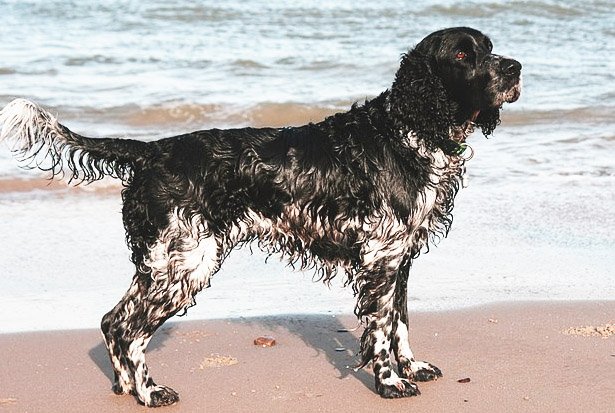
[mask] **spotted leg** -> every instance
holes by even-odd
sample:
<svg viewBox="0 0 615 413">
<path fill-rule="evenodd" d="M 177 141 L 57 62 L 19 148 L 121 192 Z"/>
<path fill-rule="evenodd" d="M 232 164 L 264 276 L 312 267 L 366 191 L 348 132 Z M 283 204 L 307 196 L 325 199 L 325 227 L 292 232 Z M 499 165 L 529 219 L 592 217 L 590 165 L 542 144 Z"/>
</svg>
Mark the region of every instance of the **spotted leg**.
<svg viewBox="0 0 615 413">
<path fill-rule="evenodd" d="M 367 258 L 362 271 L 357 275 L 357 282 L 359 293 L 356 311 L 357 316 L 367 321 L 366 327 L 361 339 L 361 347 L 362 367 L 371 362 L 373 367 L 376 391 L 384 398 L 396 398 L 412 396 L 420 394 L 418 387 L 408 377 L 400 377 L 393 369 L 394 358 L 393 351 L 394 346 L 393 339 L 396 332 L 399 315 L 395 310 L 395 299 L 397 288 L 397 281 L 398 268 L 404 256 L 394 257 L 385 256 L 378 252 L 369 251 L 365 254 Z"/>
<path fill-rule="evenodd" d="M 111 311 L 104 316 L 101 326 L 114 370 L 115 377 L 113 389 L 116 394 L 123 394 L 130 393 L 135 395 L 141 403 L 151 407 L 173 404 L 179 400 L 178 394 L 170 388 L 157 385 L 149 375 L 148 367 L 145 362 L 145 350 L 154 333 L 166 320 L 177 312 L 172 310 L 171 306 L 166 307 L 159 302 L 155 304 L 149 301 L 150 291 L 139 286 L 139 276 L 136 276 L 131 287 L 120 303 Z"/>
<path fill-rule="evenodd" d="M 422 361 L 416 361 L 410 347 L 408 335 L 407 284 L 411 264 L 411 260 L 407 259 L 400 267 L 397 277 L 395 289 L 394 310 L 396 322 L 394 328 L 393 346 L 400 376 L 413 381 L 431 381 L 443 376 L 440 369 L 429 363 Z"/>
<path fill-rule="evenodd" d="M 134 393 L 134 372 L 128 361 L 123 329 L 127 328 L 122 326 L 129 317 L 133 308 L 130 303 L 134 301 L 140 301 L 140 297 L 144 296 L 147 289 L 139 286 L 139 275 L 137 274 L 134 278 L 133 282 L 123 298 L 116 306 L 103 317 L 101 324 L 101 330 L 103 334 L 103 338 L 107 348 L 114 372 L 114 379 L 112 389 L 117 395 Z"/>
</svg>

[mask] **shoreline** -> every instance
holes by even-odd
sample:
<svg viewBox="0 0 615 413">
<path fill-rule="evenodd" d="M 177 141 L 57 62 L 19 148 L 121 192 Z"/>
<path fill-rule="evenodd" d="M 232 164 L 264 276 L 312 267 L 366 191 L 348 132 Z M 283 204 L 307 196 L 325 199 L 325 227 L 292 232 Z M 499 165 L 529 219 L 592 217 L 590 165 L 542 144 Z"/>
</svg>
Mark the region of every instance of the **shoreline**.
<svg viewBox="0 0 615 413">
<path fill-rule="evenodd" d="M 479 183 L 459 193 L 454 212 L 455 221 L 447 239 L 437 244 L 413 264 L 409 303 L 412 311 L 438 311 L 512 300 L 562 300 L 579 299 L 608 300 L 615 298 L 615 289 L 611 275 L 615 260 L 611 250 L 615 239 L 609 230 L 612 219 L 604 216 L 598 206 L 608 204 L 610 192 L 601 190 L 590 191 L 584 197 L 555 195 L 556 190 L 540 195 L 541 187 L 537 188 L 531 205 L 516 198 L 515 194 L 530 190 L 521 183 L 507 191 L 507 185 Z M 122 222 L 121 186 L 105 181 L 73 188 L 57 182 L 49 186 L 46 180 L 18 180 L 14 186 L 42 185 L 41 189 L 18 192 L 2 192 L 3 183 L 0 179 L 0 233 L 5 234 L 0 262 L 5 280 L 0 296 L 0 330 L 6 332 L 84 328 L 97 328 L 103 314 L 115 305 L 125 292 L 134 272 Z M 276 255 L 269 258 L 255 244 L 232 252 L 212 281 L 212 287 L 197 296 L 198 305 L 189 310 L 189 319 L 209 319 L 291 313 L 299 307 L 303 313 L 351 313 L 356 301 L 350 289 L 341 287 L 343 277 L 337 278 L 330 289 L 313 280 L 313 271 L 295 271 Z M 545 214 L 544 210 L 560 211 Z"/>
<path fill-rule="evenodd" d="M 445 376 L 436 382 L 419 383 L 422 396 L 397 400 L 383 400 L 374 392 L 373 377 L 369 368 L 356 372 L 347 366 L 355 365 L 361 328 L 351 332 L 338 332 L 342 328 L 353 329 L 357 324 L 355 316 L 297 315 L 176 322 L 165 324 L 154 337 L 148 349 L 148 362 L 155 381 L 172 387 L 180 393 L 180 403 L 164 410 L 169 411 L 328 411 L 406 411 L 410 409 L 433 411 L 607 411 L 612 403 L 612 386 L 615 381 L 615 335 L 592 335 L 587 326 L 602 327 L 615 323 L 615 301 L 545 302 L 500 303 L 458 310 L 410 313 L 410 339 L 417 358 L 432 362 L 443 370 Z M 131 396 L 116 396 L 111 391 L 111 368 L 98 329 L 1 334 L 0 410 L 9 412 L 78 411 L 125 412 L 148 411 Z M 265 335 L 274 337 L 278 345 L 268 348 L 255 347 L 252 340 Z"/>
<path fill-rule="evenodd" d="M 77 195 L 80 193 L 94 193 L 100 195 L 119 195 L 122 188 L 120 181 L 109 178 L 87 184 L 77 184 L 77 182 L 69 183 L 66 177 L 62 178 L 50 179 L 49 174 L 42 173 L 39 171 L 35 171 L 32 177 L 0 177 L 0 196 L 10 197 L 12 195 L 22 195 L 26 196 L 30 195 L 34 196 L 43 192 L 46 194 L 62 194 L 70 191 L 70 195 Z"/>
</svg>

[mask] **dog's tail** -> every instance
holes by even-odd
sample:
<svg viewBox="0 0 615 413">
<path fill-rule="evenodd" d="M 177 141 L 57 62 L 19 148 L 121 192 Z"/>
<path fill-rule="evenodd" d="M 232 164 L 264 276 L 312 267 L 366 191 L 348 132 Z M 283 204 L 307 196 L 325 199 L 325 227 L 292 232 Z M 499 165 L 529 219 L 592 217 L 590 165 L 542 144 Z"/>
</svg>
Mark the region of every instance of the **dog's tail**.
<svg viewBox="0 0 615 413">
<path fill-rule="evenodd" d="M 147 157 L 150 150 L 149 146 L 144 142 L 126 139 L 100 138 L 88 138 L 75 133 L 57 121 L 54 116 L 37 105 L 25 99 L 15 99 L 0 111 L 0 142 L 6 141 L 18 160 L 25 166 L 52 172 L 52 176 L 68 174 L 69 181 L 76 180 L 80 182 L 93 182 L 107 176 L 119 178 L 125 181 L 129 179 L 135 166 Z"/>
</svg>

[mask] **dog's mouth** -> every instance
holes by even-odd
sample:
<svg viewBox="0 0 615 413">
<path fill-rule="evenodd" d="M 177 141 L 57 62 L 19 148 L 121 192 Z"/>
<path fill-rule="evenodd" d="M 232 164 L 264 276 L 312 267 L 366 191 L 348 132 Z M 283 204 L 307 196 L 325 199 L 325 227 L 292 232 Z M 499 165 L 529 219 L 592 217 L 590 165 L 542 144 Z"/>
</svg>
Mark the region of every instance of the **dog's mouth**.
<svg viewBox="0 0 615 413">
<path fill-rule="evenodd" d="M 505 99 L 503 100 L 507 103 L 512 103 L 518 100 L 521 94 L 521 79 L 519 79 L 519 80 L 505 95 Z"/>
<path fill-rule="evenodd" d="M 521 77 L 518 77 L 513 85 L 506 90 L 502 92 L 496 101 L 496 103 L 500 103 L 497 105 L 500 106 L 505 103 L 512 103 L 516 101 L 520 98 L 522 85 L 522 81 Z"/>
<path fill-rule="evenodd" d="M 515 102 L 520 98 L 521 92 L 521 79 L 518 79 L 516 83 L 509 87 L 503 90 L 494 93 L 491 102 L 488 106 L 491 109 L 501 109 L 505 103 L 511 103 Z M 474 116 L 475 112 L 470 120 L 470 121 L 474 122 L 476 120 L 477 114 L 475 118 Z"/>
<path fill-rule="evenodd" d="M 464 123 L 453 129 L 452 140 L 460 144 L 464 144 L 468 136 L 472 134 L 477 126 L 477 120 L 481 113 L 481 109 L 479 109 L 472 112 L 468 119 Z M 516 83 L 507 90 L 497 95 L 492 108 L 500 109 L 504 103 L 512 103 L 518 100 L 521 94 L 521 78 L 519 77 Z"/>
<path fill-rule="evenodd" d="M 476 126 L 476 121 L 481 112 L 480 110 L 475 110 L 471 115 L 464 123 L 452 129 L 452 135 L 451 139 L 458 144 L 464 144 L 468 136 L 472 134 Z"/>
<path fill-rule="evenodd" d="M 481 111 L 479 110 L 475 110 L 477 111 L 474 111 L 468 120 L 468 122 L 475 123 L 478 117 L 479 116 Z"/>
</svg>

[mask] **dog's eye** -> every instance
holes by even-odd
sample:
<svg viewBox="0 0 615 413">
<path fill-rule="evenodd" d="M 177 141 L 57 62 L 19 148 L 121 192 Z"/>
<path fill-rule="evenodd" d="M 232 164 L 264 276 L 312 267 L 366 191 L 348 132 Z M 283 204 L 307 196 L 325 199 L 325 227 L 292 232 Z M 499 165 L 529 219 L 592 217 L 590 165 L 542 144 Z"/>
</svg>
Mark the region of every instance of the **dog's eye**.
<svg viewBox="0 0 615 413">
<path fill-rule="evenodd" d="M 458 51 L 455 56 L 456 60 L 464 60 L 467 56 L 467 54 L 466 53 L 462 51 Z"/>
</svg>

